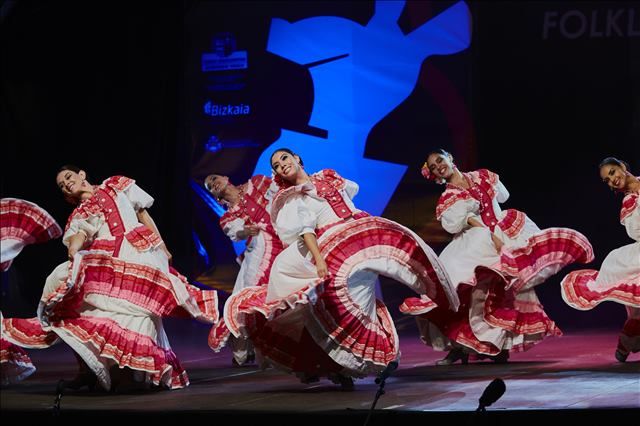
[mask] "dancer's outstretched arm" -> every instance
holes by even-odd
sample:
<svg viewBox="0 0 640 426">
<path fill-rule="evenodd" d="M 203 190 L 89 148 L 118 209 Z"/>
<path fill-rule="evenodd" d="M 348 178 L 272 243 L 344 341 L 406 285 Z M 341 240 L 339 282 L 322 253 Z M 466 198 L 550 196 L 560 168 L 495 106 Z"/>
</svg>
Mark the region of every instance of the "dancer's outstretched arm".
<svg viewBox="0 0 640 426">
<path fill-rule="evenodd" d="M 137 213 L 138 220 L 144 225 L 155 233 L 162 239 L 161 235 L 153 219 L 146 209 L 139 209 Z M 172 259 L 172 254 L 170 253 L 163 239 L 163 243 L 160 247 L 166 254 L 170 263 Z"/>
<path fill-rule="evenodd" d="M 312 254 L 314 258 L 316 264 L 317 272 L 319 278 L 324 278 L 328 272 L 328 268 L 326 263 L 320 252 L 315 233 L 306 233 L 302 235 L 302 236 L 306 246 Z"/>
</svg>

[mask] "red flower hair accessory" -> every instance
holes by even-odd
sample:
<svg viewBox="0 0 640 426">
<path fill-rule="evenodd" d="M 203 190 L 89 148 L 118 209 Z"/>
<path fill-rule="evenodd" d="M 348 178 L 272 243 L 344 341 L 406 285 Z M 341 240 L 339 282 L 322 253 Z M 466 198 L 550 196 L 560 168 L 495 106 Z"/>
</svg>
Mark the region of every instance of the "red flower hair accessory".
<svg viewBox="0 0 640 426">
<path fill-rule="evenodd" d="M 272 171 L 272 179 L 275 184 L 281 189 L 284 189 L 292 185 L 287 182 L 280 176 L 276 173 Z"/>
<path fill-rule="evenodd" d="M 435 180 L 435 178 L 434 176 L 429 169 L 427 162 L 425 162 L 422 167 L 421 172 L 421 173 L 425 179 L 430 180 Z"/>
</svg>

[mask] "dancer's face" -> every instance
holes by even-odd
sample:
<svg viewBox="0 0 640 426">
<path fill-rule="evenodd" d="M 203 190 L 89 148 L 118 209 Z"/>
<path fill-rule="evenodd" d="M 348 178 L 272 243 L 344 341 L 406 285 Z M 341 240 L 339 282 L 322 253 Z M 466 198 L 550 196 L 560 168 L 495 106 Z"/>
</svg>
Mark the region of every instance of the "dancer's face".
<svg viewBox="0 0 640 426">
<path fill-rule="evenodd" d="M 295 182 L 297 175 L 302 169 L 297 155 L 293 155 L 285 151 L 276 151 L 271 158 L 271 164 L 275 173 L 286 181 L 291 182 Z"/>
<path fill-rule="evenodd" d="M 70 170 L 63 170 L 56 175 L 56 183 L 62 192 L 64 196 L 68 201 L 72 202 L 72 200 L 80 200 L 81 194 L 90 190 L 91 186 L 86 179 L 86 174 L 82 169 L 78 172 Z"/>
<path fill-rule="evenodd" d="M 212 174 L 212 175 L 207 176 L 205 180 L 205 184 L 209 191 L 215 198 L 219 199 L 222 195 L 229 184 L 229 178 L 226 176 Z"/>
<path fill-rule="evenodd" d="M 608 164 L 600 167 L 600 176 L 605 184 L 609 186 L 613 190 L 620 191 L 624 191 L 627 185 L 627 173 L 626 168 L 613 164 Z"/>
<path fill-rule="evenodd" d="M 428 156 L 427 163 L 430 173 L 437 179 L 441 179 L 443 178 L 448 181 L 452 176 L 454 171 L 454 167 L 452 159 L 448 155 L 444 155 L 439 153 L 434 153 Z"/>
</svg>

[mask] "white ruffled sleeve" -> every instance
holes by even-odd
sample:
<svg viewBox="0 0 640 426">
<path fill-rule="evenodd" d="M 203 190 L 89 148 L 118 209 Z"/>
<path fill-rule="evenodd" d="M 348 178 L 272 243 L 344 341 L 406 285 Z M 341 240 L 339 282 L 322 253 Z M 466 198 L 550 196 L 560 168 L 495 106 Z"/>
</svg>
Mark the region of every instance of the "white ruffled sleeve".
<svg viewBox="0 0 640 426">
<path fill-rule="evenodd" d="M 278 235 L 285 245 L 289 245 L 293 243 L 302 235 L 308 233 L 315 233 L 317 218 L 308 207 L 302 196 L 295 196 L 289 198 L 278 212 L 275 224 L 275 228 Z"/>
<path fill-rule="evenodd" d="M 134 183 L 130 186 L 124 192 L 124 193 L 130 201 L 136 211 L 149 208 L 153 205 L 154 199 L 146 192 L 140 188 L 137 184 Z"/>
<path fill-rule="evenodd" d="M 68 247 L 70 238 L 79 233 L 85 233 L 87 241 L 92 241 L 95 237 L 101 227 L 104 223 L 104 219 L 102 215 L 94 215 L 87 218 L 72 218 L 69 226 L 63 236 L 62 241 L 64 245 Z"/>
<path fill-rule="evenodd" d="M 636 202 L 636 206 L 633 212 L 624 218 L 622 222 L 626 229 L 627 233 L 629 237 L 638 242 L 640 242 L 640 203 Z"/>
<path fill-rule="evenodd" d="M 345 186 L 344 190 L 348 198 L 352 200 L 356 196 L 359 191 L 359 186 L 356 182 L 346 179 L 345 180 Z"/>
<path fill-rule="evenodd" d="M 470 227 L 467 220 L 472 217 L 476 218 L 479 222 L 483 223 L 478 215 L 479 202 L 474 199 L 469 200 L 463 200 L 457 201 L 443 212 L 441 216 L 441 223 L 443 228 L 448 232 L 452 234 L 456 234 Z"/>
<path fill-rule="evenodd" d="M 498 203 L 502 203 L 506 202 L 510 195 L 508 191 L 505 186 L 504 186 L 500 180 L 498 180 L 495 186 L 496 194 L 496 199 Z"/>
<path fill-rule="evenodd" d="M 238 242 L 243 240 L 237 237 L 238 232 L 244 230 L 245 225 L 245 221 L 241 218 L 238 218 L 226 223 L 223 228 L 223 232 L 234 242 Z"/>
</svg>

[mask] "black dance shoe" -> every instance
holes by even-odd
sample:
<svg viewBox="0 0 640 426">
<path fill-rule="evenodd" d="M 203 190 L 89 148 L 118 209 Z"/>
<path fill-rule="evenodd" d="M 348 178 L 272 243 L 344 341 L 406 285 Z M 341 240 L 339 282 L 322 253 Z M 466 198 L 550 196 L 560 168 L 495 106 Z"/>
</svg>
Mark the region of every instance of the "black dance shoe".
<svg viewBox="0 0 640 426">
<path fill-rule="evenodd" d="M 436 366 L 446 366 L 451 365 L 460 360 L 463 365 L 468 364 L 468 354 L 461 349 L 456 348 L 451 350 L 446 357 L 440 360 L 436 361 Z"/>
<path fill-rule="evenodd" d="M 509 356 L 509 351 L 507 350 L 502 350 L 498 355 L 490 357 L 490 359 L 494 361 L 497 364 L 505 364 L 508 362 Z"/>
<path fill-rule="evenodd" d="M 618 361 L 622 363 L 625 363 L 629 353 L 624 353 L 618 349 L 615 352 L 615 357 L 617 360 Z"/>
</svg>

